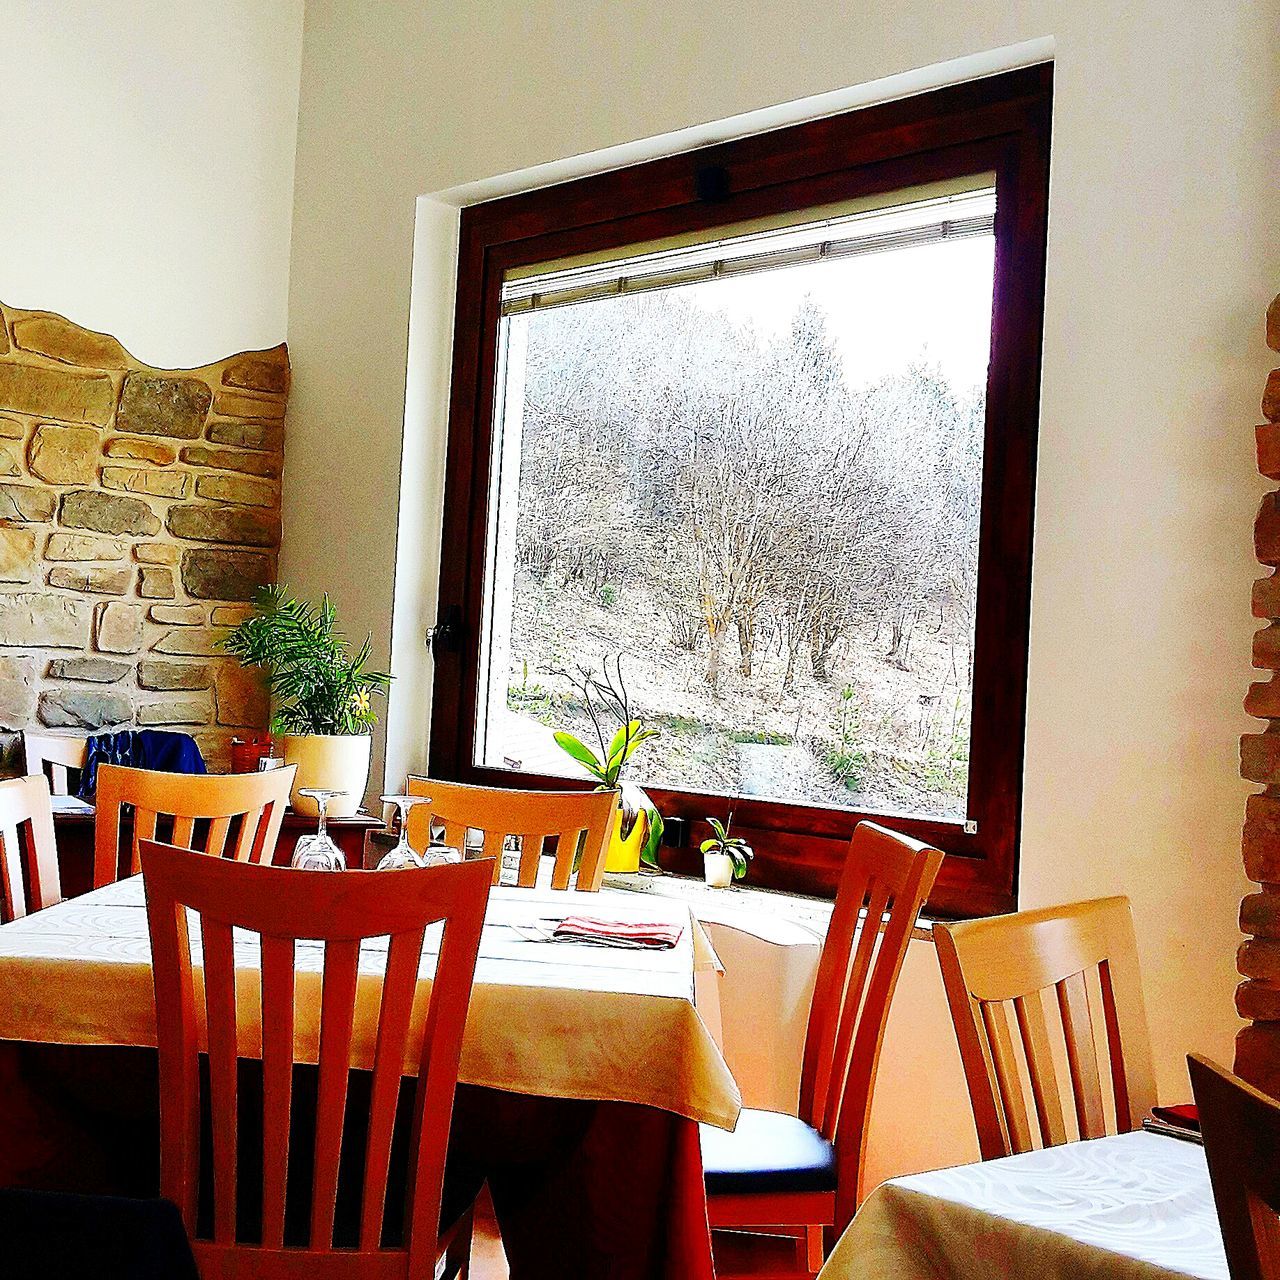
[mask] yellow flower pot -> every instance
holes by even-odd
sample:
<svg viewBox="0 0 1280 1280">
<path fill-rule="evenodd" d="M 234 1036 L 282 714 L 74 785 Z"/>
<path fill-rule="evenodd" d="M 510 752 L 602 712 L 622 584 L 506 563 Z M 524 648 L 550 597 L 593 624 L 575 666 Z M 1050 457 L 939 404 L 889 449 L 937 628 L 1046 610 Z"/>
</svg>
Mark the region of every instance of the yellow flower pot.
<svg viewBox="0 0 1280 1280">
<path fill-rule="evenodd" d="M 638 872 L 641 852 L 648 838 L 649 824 L 645 808 L 650 802 L 640 787 L 624 783 L 621 788 L 621 802 L 615 817 L 606 852 L 605 872 L 625 874 Z M 624 828 L 629 828 L 624 836 Z"/>
<path fill-rule="evenodd" d="M 647 821 L 643 815 L 638 816 L 627 837 L 622 836 L 624 816 L 620 810 L 615 816 L 606 853 L 605 870 L 610 873 L 635 873 L 639 870 L 640 854 L 647 835 Z"/>
</svg>

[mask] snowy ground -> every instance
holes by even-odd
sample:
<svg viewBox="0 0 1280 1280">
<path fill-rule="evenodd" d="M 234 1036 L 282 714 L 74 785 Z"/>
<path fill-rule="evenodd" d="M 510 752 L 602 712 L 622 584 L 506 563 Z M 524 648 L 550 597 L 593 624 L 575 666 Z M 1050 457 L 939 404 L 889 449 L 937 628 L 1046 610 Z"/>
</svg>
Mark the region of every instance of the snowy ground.
<svg viewBox="0 0 1280 1280">
<path fill-rule="evenodd" d="M 884 659 L 886 641 L 868 632 L 853 637 L 831 656 L 829 682 L 813 680 L 806 657 L 798 662 L 793 691 L 783 692 L 784 660 L 778 653 L 763 655 L 749 679 L 738 671 L 736 638 L 727 641 L 719 690 L 714 692 L 705 681 L 706 655 L 676 649 L 657 603 L 621 592 L 610 606 L 574 587 L 543 584 L 523 573 L 517 578 L 506 713 L 490 738 L 501 744 L 501 754 L 526 770 L 572 775 L 579 770 L 552 740 L 552 730 L 566 727 L 590 742 L 590 722 L 565 696 L 567 683 L 552 673 L 580 662 L 597 666 L 604 654 L 624 653 L 623 668 L 633 706 L 662 733 L 635 758 L 635 781 L 728 794 L 749 794 L 878 810 L 964 818 L 968 752 L 969 686 L 967 653 L 918 632 L 911 646 L 911 670 L 904 672 Z"/>
</svg>

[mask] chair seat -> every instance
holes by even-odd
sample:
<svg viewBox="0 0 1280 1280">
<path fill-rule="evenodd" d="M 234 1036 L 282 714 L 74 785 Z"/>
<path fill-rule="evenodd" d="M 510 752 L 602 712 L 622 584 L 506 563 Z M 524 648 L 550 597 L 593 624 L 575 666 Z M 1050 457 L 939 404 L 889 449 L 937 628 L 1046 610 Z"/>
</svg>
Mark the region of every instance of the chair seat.
<svg viewBox="0 0 1280 1280">
<path fill-rule="evenodd" d="M 707 1192 L 710 1196 L 793 1192 L 826 1192 L 836 1190 L 836 1167 L 834 1147 L 820 1133 L 793 1115 L 761 1110 L 743 1109 L 733 1133 L 707 1125 L 700 1126 L 703 1161 Z"/>
</svg>

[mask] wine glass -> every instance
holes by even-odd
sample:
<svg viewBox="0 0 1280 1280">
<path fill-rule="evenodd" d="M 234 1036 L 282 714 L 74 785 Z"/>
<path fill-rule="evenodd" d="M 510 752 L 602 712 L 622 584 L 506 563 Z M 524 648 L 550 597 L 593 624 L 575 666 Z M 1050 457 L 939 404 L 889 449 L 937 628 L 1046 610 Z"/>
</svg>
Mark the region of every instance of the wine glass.
<svg viewBox="0 0 1280 1280">
<path fill-rule="evenodd" d="M 326 824 L 328 803 L 331 798 L 350 794 L 342 790 L 318 788 L 299 788 L 297 793 L 316 800 L 318 814 L 318 828 L 316 834 L 303 836 L 298 840 L 290 864 L 294 869 L 326 871 L 346 871 L 346 860 L 344 854 L 327 832 Z"/>
<path fill-rule="evenodd" d="M 407 868 L 422 868 L 429 864 L 408 844 L 407 825 L 409 811 L 418 803 L 430 803 L 430 797 L 418 795 L 384 795 L 379 798 L 385 804 L 391 804 L 397 807 L 399 818 L 399 838 L 397 844 L 382 857 L 377 865 L 377 870 L 397 870 Z"/>
</svg>

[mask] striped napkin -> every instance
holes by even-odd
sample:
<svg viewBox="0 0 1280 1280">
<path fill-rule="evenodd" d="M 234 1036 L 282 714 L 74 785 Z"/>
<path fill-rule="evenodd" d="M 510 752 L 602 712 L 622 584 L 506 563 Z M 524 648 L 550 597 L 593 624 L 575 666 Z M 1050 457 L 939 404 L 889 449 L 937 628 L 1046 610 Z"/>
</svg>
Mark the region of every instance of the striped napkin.
<svg viewBox="0 0 1280 1280">
<path fill-rule="evenodd" d="M 626 922 L 579 915 L 564 918 L 551 933 L 554 941 L 630 949 L 660 950 L 673 949 L 683 934 L 683 925 L 658 922 Z"/>
</svg>

